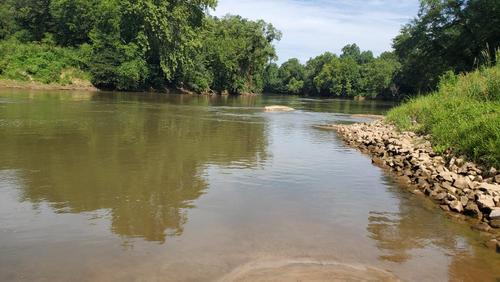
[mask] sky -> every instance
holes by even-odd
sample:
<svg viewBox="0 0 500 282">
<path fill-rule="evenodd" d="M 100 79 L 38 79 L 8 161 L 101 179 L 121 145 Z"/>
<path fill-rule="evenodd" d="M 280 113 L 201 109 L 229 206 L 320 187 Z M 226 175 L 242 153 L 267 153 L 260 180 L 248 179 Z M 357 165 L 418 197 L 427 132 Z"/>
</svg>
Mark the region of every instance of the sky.
<svg viewBox="0 0 500 282">
<path fill-rule="evenodd" d="M 348 44 L 355 43 L 363 50 L 371 50 L 376 55 L 391 50 L 392 39 L 398 34 L 401 27 L 417 15 L 419 4 L 419 0 L 219 0 L 217 8 L 211 14 L 220 17 L 228 14 L 239 15 L 252 20 L 261 19 L 271 23 L 284 34 L 280 42 L 275 43 L 280 63 L 294 57 L 299 59 L 304 63 L 310 58 L 321 54 L 327 51 L 340 54 L 342 47 Z"/>
</svg>

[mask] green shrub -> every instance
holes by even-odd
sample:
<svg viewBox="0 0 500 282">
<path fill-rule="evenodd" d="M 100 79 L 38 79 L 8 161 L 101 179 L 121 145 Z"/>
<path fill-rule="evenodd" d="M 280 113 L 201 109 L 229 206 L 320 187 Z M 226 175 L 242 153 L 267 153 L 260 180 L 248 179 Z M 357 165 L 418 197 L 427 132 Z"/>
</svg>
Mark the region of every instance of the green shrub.
<svg viewBox="0 0 500 282">
<path fill-rule="evenodd" d="M 0 78 L 23 81 L 33 81 L 48 84 L 52 83 L 65 84 L 71 84 L 74 79 L 89 81 L 89 76 L 84 70 L 87 66 L 88 46 L 84 45 L 79 48 L 64 48 L 55 46 L 49 42 L 41 43 L 22 43 L 14 39 L 4 41 L 0 41 Z"/>
<path fill-rule="evenodd" d="M 393 123 L 401 130 L 408 130 L 423 134 L 431 134 L 436 151 L 441 151 L 451 148 L 458 154 L 464 154 L 472 160 L 488 165 L 500 167 L 500 64 L 489 68 L 484 68 L 468 74 L 458 76 L 448 73 L 442 77 L 438 91 L 429 95 L 415 98 L 400 106 L 395 108 L 388 113 L 387 120 Z"/>
</svg>

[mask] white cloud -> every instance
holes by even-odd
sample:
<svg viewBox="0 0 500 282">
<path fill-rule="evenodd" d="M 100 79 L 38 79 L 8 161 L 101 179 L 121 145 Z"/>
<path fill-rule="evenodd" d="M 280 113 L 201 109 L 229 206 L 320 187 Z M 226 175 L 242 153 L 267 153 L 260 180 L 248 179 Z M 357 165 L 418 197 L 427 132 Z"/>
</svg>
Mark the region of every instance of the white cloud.
<svg viewBox="0 0 500 282">
<path fill-rule="evenodd" d="M 417 14 L 418 6 L 418 0 L 305 0 L 219 0 L 218 8 L 212 14 L 218 16 L 222 16 L 226 14 L 236 14 L 251 19 L 262 19 L 273 24 L 277 28 L 283 32 L 283 39 L 276 44 L 280 63 L 292 57 L 298 58 L 303 62 L 326 51 L 340 53 L 341 48 L 347 44 L 354 43 L 358 44 L 362 50 L 372 50 L 376 55 L 391 49 L 392 38 L 397 35 L 402 25 L 406 23 Z"/>
</svg>

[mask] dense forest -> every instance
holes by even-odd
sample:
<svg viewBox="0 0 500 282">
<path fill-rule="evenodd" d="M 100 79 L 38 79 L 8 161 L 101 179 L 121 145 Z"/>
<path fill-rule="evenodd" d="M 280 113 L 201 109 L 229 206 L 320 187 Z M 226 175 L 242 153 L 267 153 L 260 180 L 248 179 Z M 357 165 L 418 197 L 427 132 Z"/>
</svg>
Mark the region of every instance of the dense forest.
<svg viewBox="0 0 500 282">
<path fill-rule="evenodd" d="M 216 6 L 216 0 L 154 0 L 137 1 L 128 0 L 4 0 L 0 7 L 0 37 L 3 41 L 0 47 L 0 76 L 9 79 L 64 83 L 71 79 L 71 75 L 79 76 L 77 69 L 88 73 L 93 84 L 99 88 L 125 90 L 161 89 L 175 87 L 201 92 L 213 91 L 234 93 L 259 92 L 263 89 L 263 72 L 266 64 L 277 57 L 272 42 L 280 38 L 280 34 L 273 26 L 262 21 L 250 21 L 237 16 L 228 16 L 219 19 L 208 15 L 208 9 Z M 22 49 L 19 44 L 25 44 Z"/>
<path fill-rule="evenodd" d="M 398 99 L 436 89 L 441 76 L 448 72 L 460 73 L 470 71 L 487 62 L 495 61 L 495 51 L 500 45 L 500 0 L 421 0 L 420 10 L 416 18 L 402 28 L 400 33 L 393 41 L 393 51 L 384 53 L 377 57 L 370 51 L 362 51 L 355 43 L 345 46 L 340 55 L 327 52 L 309 60 L 304 64 L 293 58 L 278 66 L 274 43 L 281 38 L 281 33 L 270 24 L 263 21 L 253 21 L 230 15 L 220 18 L 210 16 L 209 10 L 216 7 L 216 0 L 4 0 L 0 1 L 0 79 L 66 84 L 81 80 L 89 80 L 100 89 L 139 90 L 178 88 L 201 93 L 228 93 L 232 94 L 268 92 L 345 97 L 362 96 Z"/>
</svg>

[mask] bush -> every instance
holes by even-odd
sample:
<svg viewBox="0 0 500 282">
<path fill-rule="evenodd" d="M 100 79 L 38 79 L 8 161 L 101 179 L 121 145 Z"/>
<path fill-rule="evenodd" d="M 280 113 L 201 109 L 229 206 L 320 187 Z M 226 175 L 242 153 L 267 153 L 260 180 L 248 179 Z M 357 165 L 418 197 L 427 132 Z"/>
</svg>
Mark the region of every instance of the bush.
<svg viewBox="0 0 500 282">
<path fill-rule="evenodd" d="M 500 167 L 500 64 L 489 68 L 484 68 L 468 74 L 458 76 L 448 73 L 442 77 L 438 91 L 429 95 L 415 98 L 400 106 L 395 108 L 388 113 L 387 120 L 394 123 L 400 130 L 408 130 L 423 134 L 431 134 L 435 148 L 439 152 L 451 148 L 458 154 L 462 154 L 479 163 Z"/>
<path fill-rule="evenodd" d="M 79 48 L 67 48 L 57 47 L 49 43 L 21 43 L 13 38 L 9 40 L 0 42 L 0 78 L 7 79 L 25 81 L 33 81 L 48 84 L 52 83 L 65 84 L 71 84 L 74 79 L 89 81 L 89 75 L 85 72 L 87 59 L 85 54 L 87 47 L 85 45 Z"/>
</svg>

